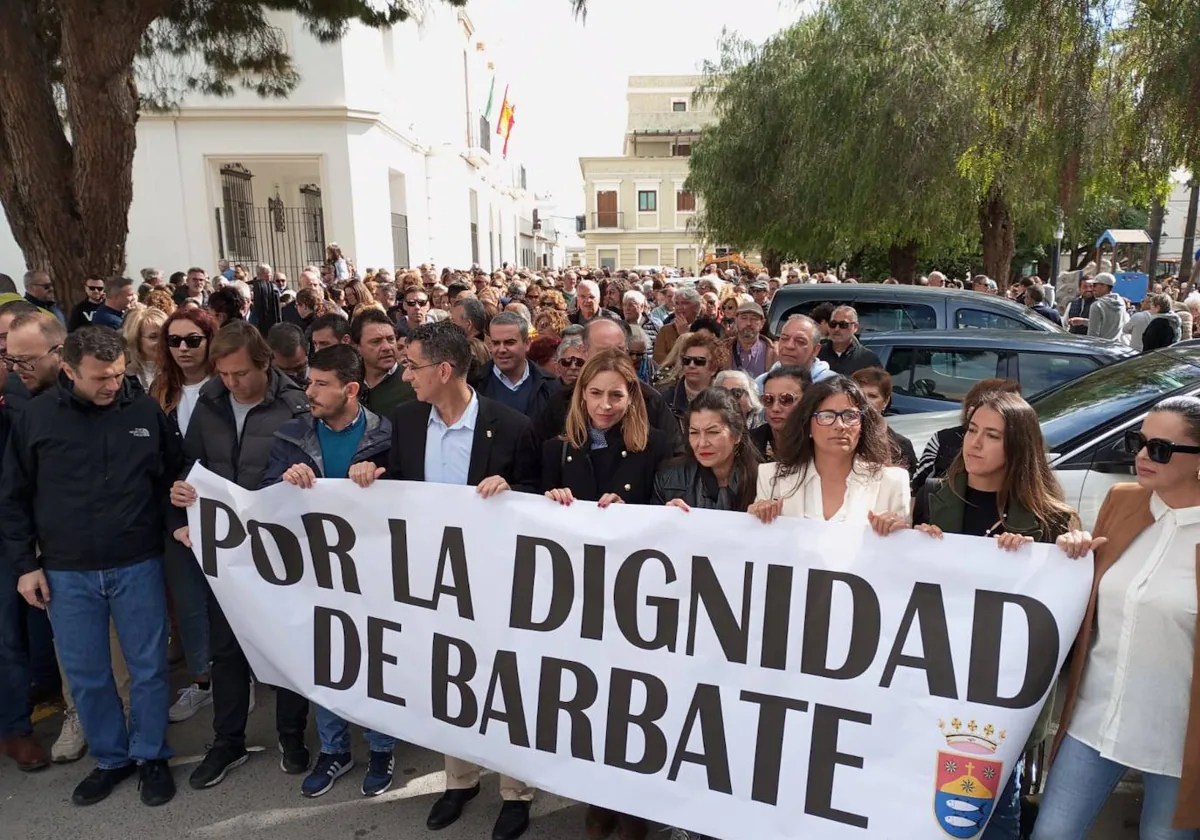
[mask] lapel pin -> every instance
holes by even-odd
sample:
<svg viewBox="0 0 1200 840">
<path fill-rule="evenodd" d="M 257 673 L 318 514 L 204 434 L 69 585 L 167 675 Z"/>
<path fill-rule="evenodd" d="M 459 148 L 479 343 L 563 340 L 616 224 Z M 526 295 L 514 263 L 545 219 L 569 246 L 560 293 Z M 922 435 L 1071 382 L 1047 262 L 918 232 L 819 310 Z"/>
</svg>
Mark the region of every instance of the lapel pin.
<svg viewBox="0 0 1200 840">
<path fill-rule="evenodd" d="M 488 429 L 487 431 L 486 429 L 486 437 L 490 439 L 492 438 L 492 430 Z"/>
</svg>

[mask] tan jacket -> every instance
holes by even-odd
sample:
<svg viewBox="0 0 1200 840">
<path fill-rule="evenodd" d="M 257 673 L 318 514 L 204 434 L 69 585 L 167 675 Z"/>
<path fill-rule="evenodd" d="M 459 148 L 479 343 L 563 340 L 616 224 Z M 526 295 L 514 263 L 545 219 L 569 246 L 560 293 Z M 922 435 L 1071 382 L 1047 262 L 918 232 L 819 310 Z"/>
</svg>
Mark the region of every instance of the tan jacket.
<svg viewBox="0 0 1200 840">
<path fill-rule="evenodd" d="M 653 358 L 655 364 L 661 366 L 680 337 L 677 321 L 672 321 L 660 329 L 654 343 Z"/>
<path fill-rule="evenodd" d="M 1067 731 L 1087 663 L 1096 617 L 1098 587 L 1102 577 L 1122 556 L 1138 535 L 1154 522 L 1149 505 L 1151 493 L 1136 484 L 1126 483 L 1113 486 L 1099 512 L 1093 535 L 1107 537 L 1109 541 L 1095 552 L 1095 571 L 1091 595 L 1079 633 L 1075 642 L 1070 667 L 1067 673 L 1067 691 L 1064 709 L 1051 754 L 1051 763 Z M 1182 777 L 1173 822 L 1175 828 L 1200 828 L 1200 678 L 1200 645 L 1194 655 L 1189 717 L 1185 739 Z M 1197 549 L 1198 593 L 1200 597 L 1200 545 Z"/>
</svg>

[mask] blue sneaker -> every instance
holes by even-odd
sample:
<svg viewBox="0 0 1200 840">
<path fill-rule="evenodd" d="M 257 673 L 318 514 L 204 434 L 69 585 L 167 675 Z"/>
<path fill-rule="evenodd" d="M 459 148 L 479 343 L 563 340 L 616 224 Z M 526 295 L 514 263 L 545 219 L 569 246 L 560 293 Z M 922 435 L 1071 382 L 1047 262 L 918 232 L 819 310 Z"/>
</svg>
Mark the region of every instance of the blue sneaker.
<svg viewBox="0 0 1200 840">
<path fill-rule="evenodd" d="M 330 790 L 338 778 L 351 770 L 355 766 L 352 756 L 349 752 L 338 754 L 330 754 L 321 752 L 312 771 L 302 783 L 301 794 L 306 797 L 314 798 L 322 795 Z"/>
<path fill-rule="evenodd" d="M 392 786 L 394 770 L 394 758 L 392 752 L 379 752 L 371 751 L 367 771 L 362 787 L 362 795 L 367 796 L 377 796 L 387 791 Z"/>
</svg>

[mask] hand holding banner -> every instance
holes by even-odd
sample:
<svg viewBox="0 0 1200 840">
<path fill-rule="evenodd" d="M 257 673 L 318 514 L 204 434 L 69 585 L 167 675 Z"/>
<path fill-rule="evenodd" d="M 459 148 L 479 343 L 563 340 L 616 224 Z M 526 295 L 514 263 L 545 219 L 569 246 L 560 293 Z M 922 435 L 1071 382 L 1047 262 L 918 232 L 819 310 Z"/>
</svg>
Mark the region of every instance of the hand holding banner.
<svg viewBox="0 0 1200 840">
<path fill-rule="evenodd" d="M 469 487 L 384 481 L 365 490 L 348 481 L 320 481 L 309 491 L 285 485 L 247 492 L 197 466 L 189 478 L 201 500 L 188 511 L 198 558 L 259 679 L 295 690 L 357 724 L 501 771 L 555 793 L 723 838 L 900 838 L 979 835 L 1020 752 L 1080 624 L 1091 584 L 1091 565 L 1044 545 L 1003 553 L 989 540 L 951 536 L 939 541 L 911 531 L 881 538 L 862 527 L 785 518 L 767 525 L 740 514 L 576 502 L 569 507 L 512 491 L 484 501 Z"/>
</svg>

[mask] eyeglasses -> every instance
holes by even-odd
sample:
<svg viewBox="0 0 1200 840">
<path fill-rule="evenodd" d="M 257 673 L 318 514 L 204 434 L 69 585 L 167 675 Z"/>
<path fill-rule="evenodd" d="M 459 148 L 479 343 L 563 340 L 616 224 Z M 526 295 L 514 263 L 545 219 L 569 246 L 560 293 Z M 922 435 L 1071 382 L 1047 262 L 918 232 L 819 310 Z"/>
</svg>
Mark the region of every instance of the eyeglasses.
<svg viewBox="0 0 1200 840">
<path fill-rule="evenodd" d="M 857 323 L 855 322 L 840 320 L 831 320 L 829 323 L 830 327 L 836 329 L 850 329 Z"/>
<path fill-rule="evenodd" d="M 10 369 L 15 372 L 21 372 L 32 373 L 35 369 L 35 365 L 45 357 L 61 352 L 62 345 L 56 345 L 43 354 L 31 359 L 19 359 L 15 357 L 6 355 L 2 357 L 4 364 Z"/>
<path fill-rule="evenodd" d="M 774 394 L 766 394 L 762 395 L 761 399 L 765 407 L 772 407 L 777 401 L 781 407 L 789 407 L 795 404 L 802 396 L 798 394 L 789 392 L 776 395 Z"/>
<path fill-rule="evenodd" d="M 735 399 L 740 400 L 747 395 L 746 389 L 738 387 L 726 389 Z"/>
<path fill-rule="evenodd" d="M 417 371 L 433 367 L 442 364 L 442 362 L 432 362 L 420 365 L 416 365 L 407 360 L 402 363 L 404 368 L 409 371 Z"/>
<path fill-rule="evenodd" d="M 572 358 L 563 358 L 558 361 L 558 366 L 568 368 L 581 368 L 586 364 L 586 360 L 581 358 L 574 357 Z"/>
<path fill-rule="evenodd" d="M 188 335 L 168 335 L 166 340 L 169 347 L 177 349 L 185 345 L 190 349 L 197 349 L 205 342 L 205 336 L 201 334 L 190 334 Z"/>
<path fill-rule="evenodd" d="M 817 424 L 821 426 L 833 426 L 839 418 L 844 425 L 850 427 L 860 425 L 862 420 L 862 412 L 857 409 L 845 409 L 847 410 L 837 411 L 827 410 L 815 412 L 813 416 Z"/>
<path fill-rule="evenodd" d="M 98 286 L 89 286 L 91 285 L 85 287 L 87 292 L 92 292 L 101 293 L 104 291 L 104 287 L 102 285 Z"/>
<path fill-rule="evenodd" d="M 429 300 L 427 299 L 409 299 L 404 302 L 406 307 L 412 308 L 428 306 Z"/>
<path fill-rule="evenodd" d="M 682 356 L 679 363 L 683 366 L 691 366 L 704 367 L 708 365 L 709 361 L 707 356 Z"/>
<path fill-rule="evenodd" d="M 1136 456 L 1144 447 L 1150 460 L 1160 464 L 1168 464 L 1175 453 L 1192 454 L 1200 454 L 1200 446 L 1179 444 L 1163 439 L 1148 439 L 1139 431 L 1127 430 L 1124 437 L 1124 446 L 1127 453 Z"/>
</svg>

